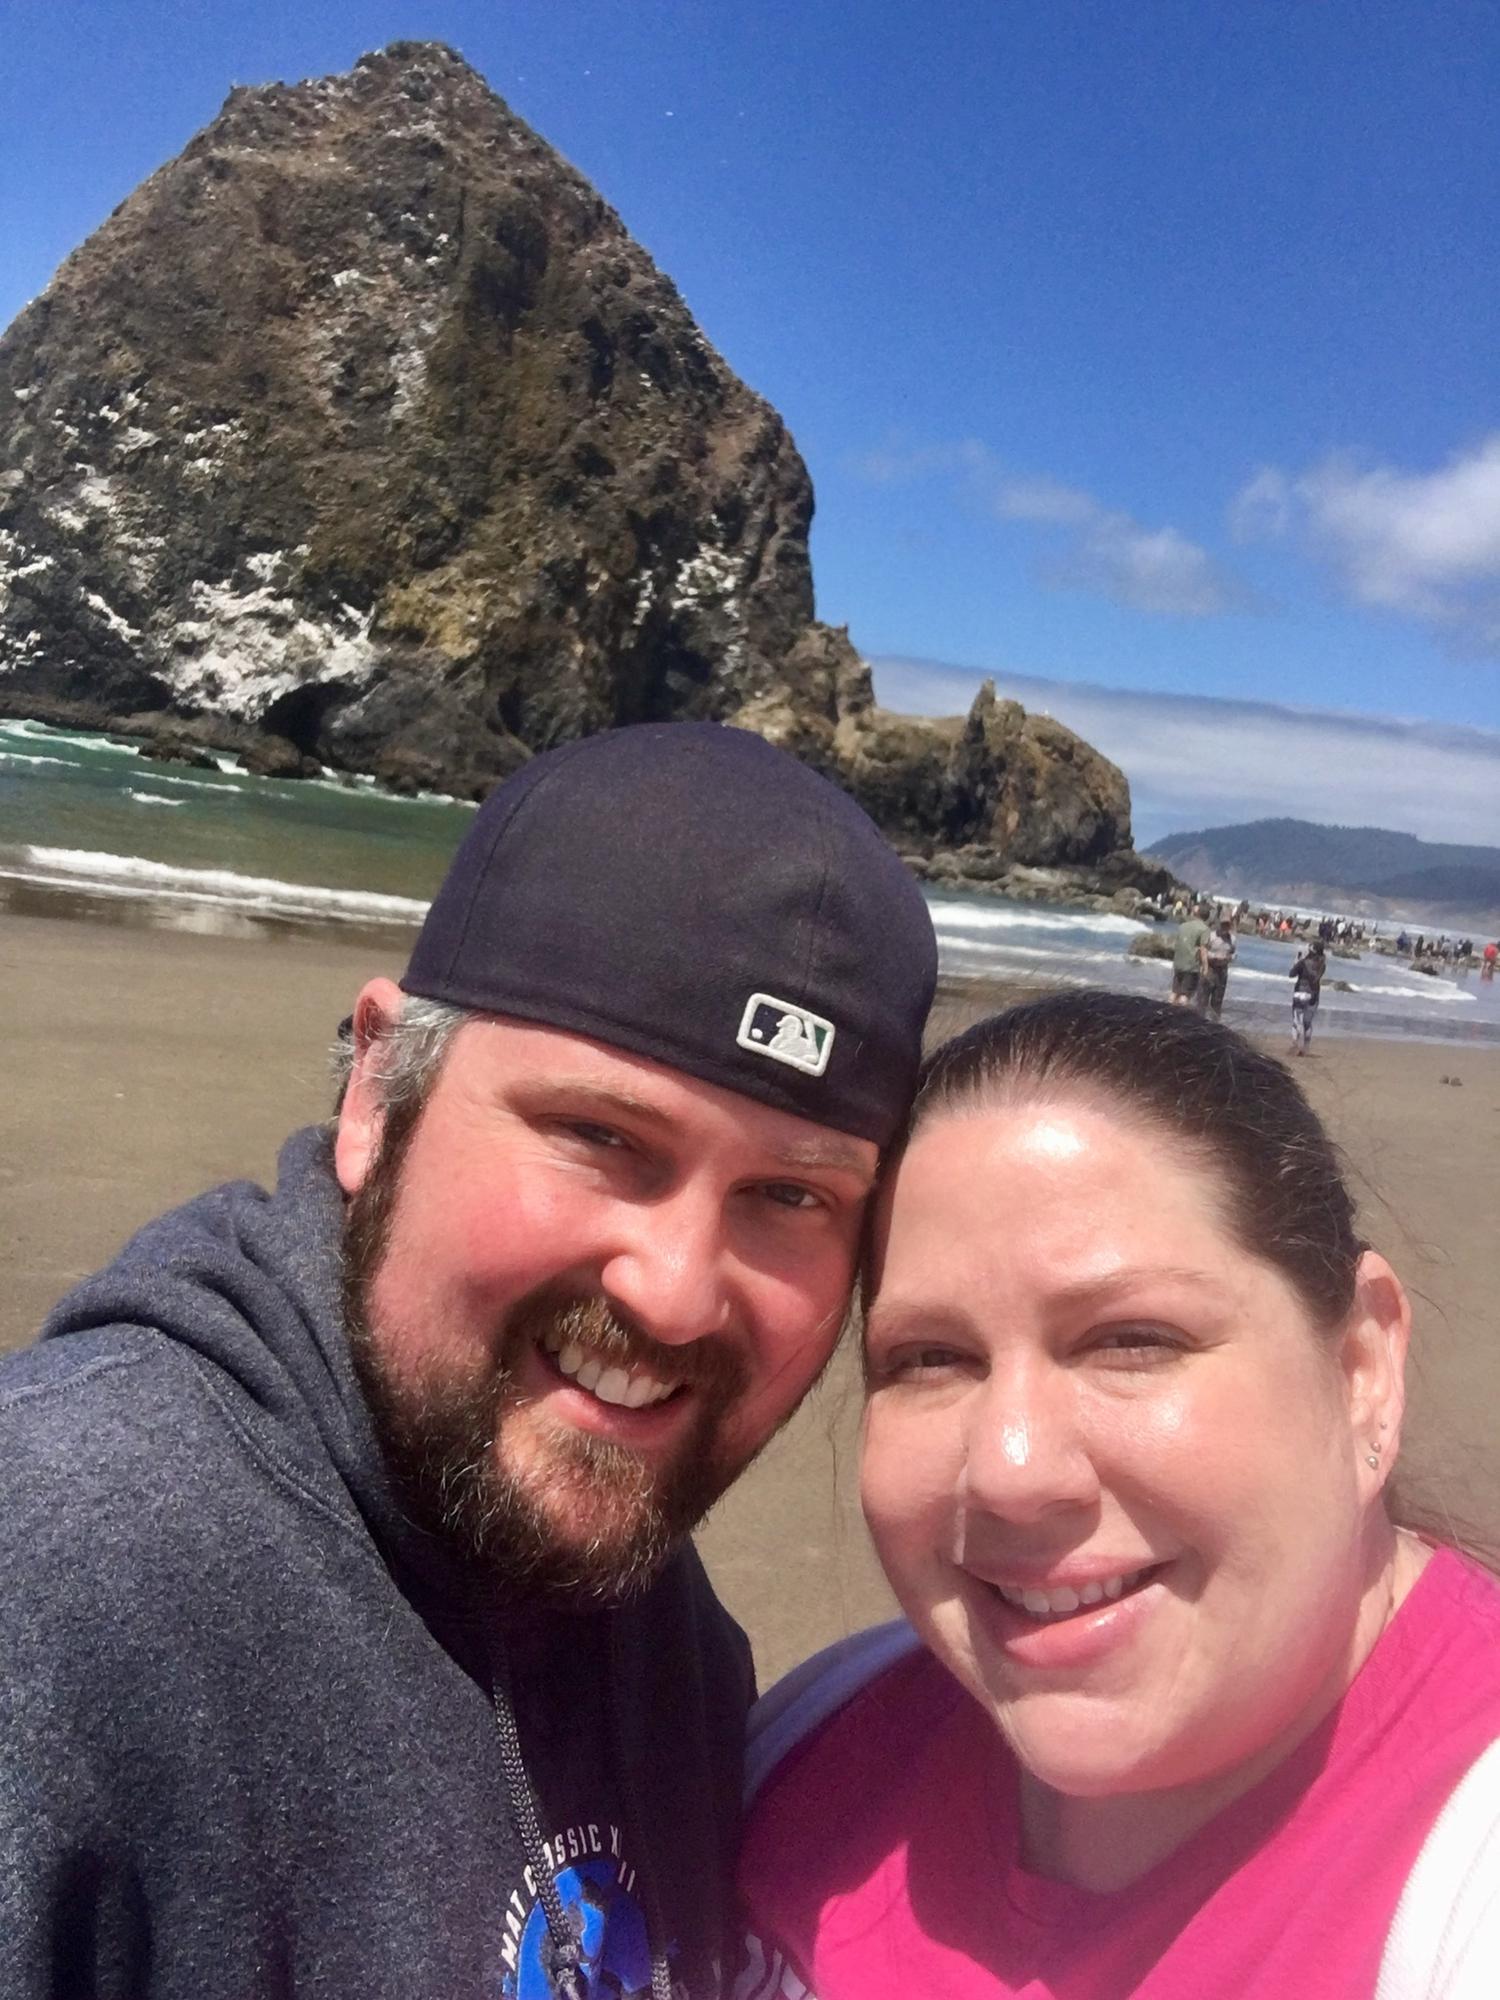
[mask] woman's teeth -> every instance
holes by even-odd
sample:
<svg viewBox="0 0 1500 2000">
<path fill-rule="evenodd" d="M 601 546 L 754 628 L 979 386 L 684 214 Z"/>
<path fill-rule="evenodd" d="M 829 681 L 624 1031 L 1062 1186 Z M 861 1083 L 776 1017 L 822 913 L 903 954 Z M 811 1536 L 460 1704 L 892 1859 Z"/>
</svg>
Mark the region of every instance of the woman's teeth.
<svg viewBox="0 0 1500 2000">
<path fill-rule="evenodd" d="M 560 1335 L 549 1335 L 543 1343 L 561 1372 L 602 1402 L 628 1408 L 639 1408 L 661 1402 L 674 1393 L 676 1384 L 662 1382 L 642 1369 L 608 1365 L 576 1342 L 563 1340 Z"/>
<path fill-rule="evenodd" d="M 994 1586 L 1006 1602 L 1036 1619 L 1060 1618 L 1097 1604 L 1116 1600 L 1143 1580 L 1151 1571 L 1147 1568 L 1085 1583 L 1077 1588 L 1061 1587 L 1050 1590 L 1022 1589 L 999 1585 Z"/>
</svg>

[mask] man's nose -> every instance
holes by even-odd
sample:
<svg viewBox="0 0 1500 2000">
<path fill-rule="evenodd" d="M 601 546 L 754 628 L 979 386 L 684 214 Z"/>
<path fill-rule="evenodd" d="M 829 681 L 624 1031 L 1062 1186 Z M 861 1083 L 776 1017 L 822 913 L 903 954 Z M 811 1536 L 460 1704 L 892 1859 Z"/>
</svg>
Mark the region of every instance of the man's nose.
<svg viewBox="0 0 1500 2000">
<path fill-rule="evenodd" d="M 1024 1522 L 1097 1504 L 1100 1492 L 1099 1476 L 1077 1407 L 1076 1388 L 1064 1369 L 1044 1364 L 991 1374 L 965 1414 L 963 1500 L 976 1511 L 1004 1520 Z"/>
<path fill-rule="evenodd" d="M 731 1252 L 718 1195 L 686 1187 L 659 1201 L 632 1206 L 619 1220 L 615 1246 L 600 1271 L 603 1293 L 648 1334 L 665 1344 L 682 1345 L 722 1330 L 729 1316 Z"/>
</svg>

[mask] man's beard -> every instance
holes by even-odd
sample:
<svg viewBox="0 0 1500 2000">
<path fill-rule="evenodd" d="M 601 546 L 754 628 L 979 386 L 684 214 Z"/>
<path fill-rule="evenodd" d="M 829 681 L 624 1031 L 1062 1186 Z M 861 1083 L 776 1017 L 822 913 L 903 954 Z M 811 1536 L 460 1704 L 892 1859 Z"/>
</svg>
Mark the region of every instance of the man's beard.
<svg viewBox="0 0 1500 2000">
<path fill-rule="evenodd" d="M 531 1599 L 582 1606 L 617 1603 L 643 1589 L 754 1454 L 726 1452 L 721 1435 L 725 1417 L 745 1391 L 745 1367 L 738 1353 L 716 1338 L 667 1348 L 624 1319 L 603 1299 L 541 1287 L 511 1308 L 495 1347 L 482 1353 L 470 1370 L 414 1375 L 395 1368 L 371 1312 L 374 1284 L 391 1237 L 404 1160 L 420 1116 L 420 1105 L 402 1105 L 387 1113 L 382 1147 L 347 1209 L 343 1247 L 344 1314 L 352 1356 L 389 1467 L 411 1517 L 490 1572 L 503 1576 L 510 1592 Z M 506 1462 L 503 1431 L 507 1414 L 522 1410 L 529 1398 L 516 1382 L 516 1362 L 550 1337 L 557 1346 L 574 1339 L 609 1366 L 638 1366 L 692 1394 L 697 1406 L 689 1428 L 665 1463 L 562 1422 L 530 1430 L 529 1477 Z"/>
</svg>

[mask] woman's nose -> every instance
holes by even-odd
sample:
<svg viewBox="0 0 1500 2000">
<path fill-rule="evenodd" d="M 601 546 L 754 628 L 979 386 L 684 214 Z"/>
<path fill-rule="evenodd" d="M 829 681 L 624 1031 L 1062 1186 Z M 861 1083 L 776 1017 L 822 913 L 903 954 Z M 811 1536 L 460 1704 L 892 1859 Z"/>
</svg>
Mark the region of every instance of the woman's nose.
<svg viewBox="0 0 1500 2000">
<path fill-rule="evenodd" d="M 1062 1370 L 1030 1370 L 991 1375 L 967 1410 L 964 1441 L 963 1496 L 969 1506 L 1002 1519 L 1023 1521 L 1095 1504 L 1101 1483 L 1078 1417 L 1074 1387 Z"/>
</svg>

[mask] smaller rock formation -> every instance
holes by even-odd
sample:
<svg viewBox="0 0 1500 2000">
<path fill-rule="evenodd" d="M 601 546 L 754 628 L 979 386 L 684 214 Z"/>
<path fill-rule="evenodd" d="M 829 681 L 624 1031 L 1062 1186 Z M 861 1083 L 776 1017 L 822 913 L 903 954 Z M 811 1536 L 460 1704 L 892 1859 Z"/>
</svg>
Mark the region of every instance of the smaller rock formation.
<svg viewBox="0 0 1500 2000">
<path fill-rule="evenodd" d="M 1175 954 L 1175 932 L 1141 932 L 1131 938 L 1127 952 L 1129 956 L 1153 960 L 1172 960 Z"/>
</svg>

